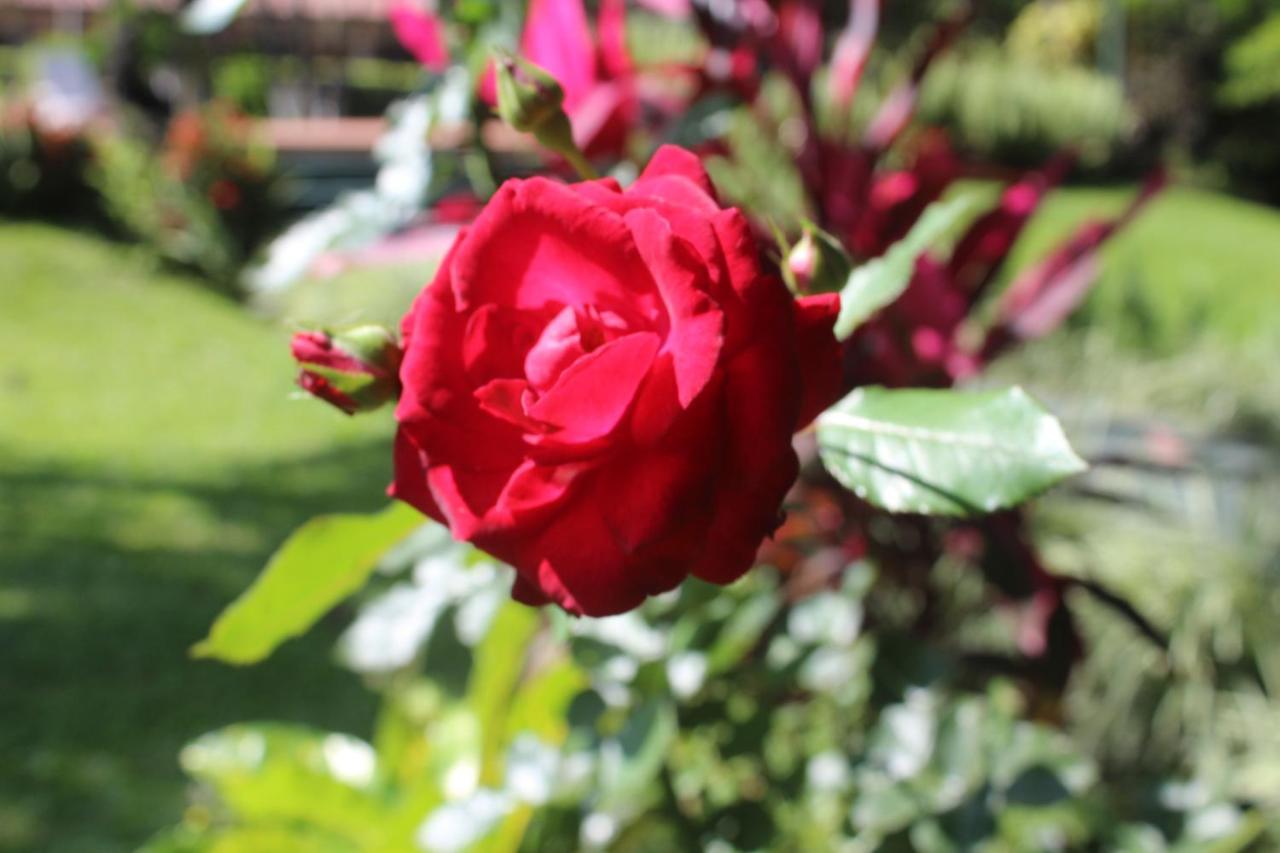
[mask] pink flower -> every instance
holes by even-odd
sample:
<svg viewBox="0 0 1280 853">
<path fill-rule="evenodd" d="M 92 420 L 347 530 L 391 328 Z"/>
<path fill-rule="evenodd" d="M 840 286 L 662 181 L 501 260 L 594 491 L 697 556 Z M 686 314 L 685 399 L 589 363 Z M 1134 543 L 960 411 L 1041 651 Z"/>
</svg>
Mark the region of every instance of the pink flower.
<svg viewBox="0 0 1280 853">
<path fill-rule="evenodd" d="M 426 68 L 438 72 L 443 70 L 448 66 L 450 58 L 438 18 L 411 0 L 402 0 L 390 9 L 388 15 L 397 38 L 405 49 Z"/>
</svg>

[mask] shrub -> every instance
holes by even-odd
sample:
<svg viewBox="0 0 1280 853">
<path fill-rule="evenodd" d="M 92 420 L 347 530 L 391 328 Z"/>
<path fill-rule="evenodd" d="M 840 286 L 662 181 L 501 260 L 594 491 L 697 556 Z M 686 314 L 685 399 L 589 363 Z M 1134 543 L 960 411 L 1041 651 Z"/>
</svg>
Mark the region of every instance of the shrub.
<svg viewBox="0 0 1280 853">
<path fill-rule="evenodd" d="M 240 269 L 281 222 L 284 211 L 273 153 L 254 139 L 247 118 L 223 104 L 216 103 L 203 109 L 181 113 L 173 119 L 157 151 L 131 137 L 115 134 L 98 138 L 93 180 L 104 199 L 106 210 L 121 228 L 153 248 L 163 259 L 198 271 L 221 289 L 234 290 Z"/>
</svg>

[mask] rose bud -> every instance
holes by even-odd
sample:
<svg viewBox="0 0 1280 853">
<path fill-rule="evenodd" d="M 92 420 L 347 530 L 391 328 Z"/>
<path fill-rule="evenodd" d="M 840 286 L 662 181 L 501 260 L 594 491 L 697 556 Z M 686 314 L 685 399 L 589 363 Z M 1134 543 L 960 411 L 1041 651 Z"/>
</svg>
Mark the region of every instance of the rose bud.
<svg viewBox="0 0 1280 853">
<path fill-rule="evenodd" d="M 558 132 L 558 126 L 562 125 L 570 136 L 568 119 L 563 109 L 565 95 L 562 87 L 549 72 L 519 57 L 506 55 L 499 56 L 496 64 L 498 111 L 503 120 L 517 130 L 538 135 L 549 132 Z"/>
<path fill-rule="evenodd" d="M 806 223 L 801 237 L 788 253 L 784 268 L 784 274 L 792 290 L 802 294 L 837 292 L 844 288 L 852 268 L 852 262 L 845 251 L 833 237 L 810 223 Z"/>
<path fill-rule="evenodd" d="M 392 333 L 380 326 L 364 325 L 332 334 L 322 331 L 297 332 L 292 341 L 292 354 L 302 368 L 298 380 L 299 385 L 309 393 L 333 405 L 348 414 L 373 410 L 397 398 L 399 394 L 399 370 L 402 353 Z"/>
<path fill-rule="evenodd" d="M 611 179 L 568 185 L 540 177 L 506 181 L 456 243 L 403 321 L 404 347 L 392 494 L 449 527 L 451 532 L 515 568 L 514 598 L 529 604 L 555 603 L 570 612 L 595 616 L 620 613 L 675 587 L 690 575 L 719 585 L 731 582 L 753 566 L 758 548 L 781 522 L 780 506 L 799 469 L 791 437 L 839 395 L 840 355 L 832 330 L 840 302 L 835 293 L 794 300 L 776 273 L 763 269 L 751 228 L 739 210 L 722 208 L 698 158 L 669 145 L 659 150 L 638 180 L 625 191 Z"/>
<path fill-rule="evenodd" d="M 563 107 L 565 96 L 564 90 L 554 77 L 544 69 L 519 57 L 501 53 L 496 60 L 496 83 L 499 116 L 515 130 L 532 134 L 540 144 L 562 156 L 585 176 L 594 177 L 594 173 L 574 141 L 571 123 Z"/>
</svg>

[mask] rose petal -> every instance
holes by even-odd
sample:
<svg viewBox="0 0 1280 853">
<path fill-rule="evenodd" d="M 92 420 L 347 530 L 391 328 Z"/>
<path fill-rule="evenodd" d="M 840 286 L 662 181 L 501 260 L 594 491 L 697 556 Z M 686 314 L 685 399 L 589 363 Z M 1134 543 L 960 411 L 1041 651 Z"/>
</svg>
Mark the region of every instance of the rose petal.
<svg viewBox="0 0 1280 853">
<path fill-rule="evenodd" d="M 449 63 L 449 52 L 441 31 L 440 23 L 436 16 L 424 10 L 415 4 L 406 0 L 395 4 L 388 12 L 396 38 L 407 51 L 425 67 L 437 72 L 445 69 Z"/>
<path fill-rule="evenodd" d="M 760 543 L 781 523 L 780 505 L 798 472 L 798 461 L 790 441 L 799 413 L 800 397 L 799 378 L 788 334 L 779 334 L 773 341 L 765 340 L 741 352 L 729 366 L 725 393 L 725 459 L 714 504 L 717 512 L 708 533 L 706 555 L 692 571 L 700 579 L 722 584 L 730 582 L 751 568 Z"/>
<path fill-rule="evenodd" d="M 688 243 L 675 236 L 667 222 L 651 210 L 638 209 L 626 215 L 625 219 L 635 239 L 637 247 L 662 295 L 670 327 L 661 351 L 671 354 L 674 360 L 677 400 L 682 407 L 687 407 L 708 382 L 716 367 L 723 342 L 724 317 L 716 304 L 707 293 L 708 283 L 704 261 Z"/>
<path fill-rule="evenodd" d="M 692 557 L 701 550 L 706 529 L 710 522 L 716 480 L 715 473 L 720 468 L 722 452 L 722 397 L 719 380 L 715 380 L 676 424 L 653 447 L 622 454 L 608 462 L 596 482 L 606 521 L 615 538 L 627 553 L 638 556 L 645 547 L 671 546 L 671 536 L 689 525 L 700 526 L 695 538 L 685 541 L 683 551 L 674 555 L 667 549 L 673 571 L 687 575 Z M 625 502 L 614 499 L 607 490 L 616 489 L 618 483 L 628 483 Z"/>
<path fill-rule="evenodd" d="M 511 597 L 515 600 L 530 607 L 539 607 L 547 604 L 552 601 L 536 584 L 527 580 L 522 574 L 517 573 L 511 592 Z"/>
<path fill-rule="evenodd" d="M 568 368 L 552 388 L 529 408 L 529 415 L 557 429 L 548 437 L 554 445 L 580 444 L 604 437 L 616 428 L 628 410 L 661 344 L 661 339 L 652 332 L 640 332 L 619 338 L 584 356 Z"/>
<path fill-rule="evenodd" d="M 640 108 L 634 85 L 628 80 L 597 84 L 576 104 L 570 116 L 574 141 L 588 157 L 603 156 L 619 152 L 625 147 L 630 131 L 639 118 Z"/>
<path fill-rule="evenodd" d="M 796 341 L 800 368 L 803 379 L 803 395 L 796 429 L 803 428 L 840 397 L 842 371 L 841 348 L 834 335 L 834 326 L 840 310 L 839 295 L 833 293 L 805 297 L 795 302 Z"/>
<path fill-rule="evenodd" d="M 531 394 L 529 383 L 522 379 L 500 379 L 490 381 L 474 392 L 475 397 L 482 409 L 490 414 L 526 431 L 537 433 L 546 431 L 546 425 L 528 415 L 526 411 L 526 401 Z"/>
<path fill-rule="evenodd" d="M 725 355 L 734 354 L 755 341 L 757 329 L 783 322 L 781 315 L 791 298 L 784 285 L 776 278 L 765 275 L 759 262 L 759 249 L 749 224 L 741 213 L 734 208 L 718 213 L 712 221 L 726 267 L 726 285 L 716 296 L 729 320 L 726 330 Z"/>
<path fill-rule="evenodd" d="M 543 593 L 569 611 L 590 616 L 603 616 L 624 612 L 638 606 L 647 595 L 643 567 L 635 565 L 616 542 L 605 523 L 598 500 L 579 500 L 571 503 L 541 535 L 524 544 L 523 555 L 536 566 L 531 579 L 528 572 L 524 576 L 535 583 Z"/>
<path fill-rule="evenodd" d="M 394 481 L 388 488 L 388 495 L 409 504 L 438 522 L 444 522 L 444 516 L 431 494 L 426 481 L 426 460 L 422 453 L 413 443 L 405 429 L 401 428 L 396 433 L 393 456 L 394 464 Z"/>
<path fill-rule="evenodd" d="M 492 472 L 479 472 L 446 465 L 433 466 L 428 470 L 427 481 L 437 504 L 444 513 L 454 537 L 468 541 L 498 534 L 505 537 L 534 530 L 549 521 L 566 498 L 577 480 L 588 469 L 585 465 L 568 466 L 542 465 L 532 460 L 526 460 L 509 475 Z"/>
<path fill-rule="evenodd" d="M 578 314 L 572 307 L 566 307 L 545 327 L 537 342 L 527 353 L 524 360 L 524 374 L 533 388 L 540 392 L 548 390 L 567 367 L 586 353 L 578 327 Z"/>
<path fill-rule="evenodd" d="M 417 298 L 404 323 L 406 351 L 400 370 L 402 393 L 396 408 L 396 420 L 411 434 L 417 447 L 431 459 L 447 459 L 474 469 L 511 471 L 524 458 L 522 431 L 482 410 L 472 393 L 473 385 L 464 371 L 461 357 L 465 316 L 455 309 L 451 258 L 459 256 L 457 244 L 440 267 L 435 279 Z"/>
<path fill-rule="evenodd" d="M 462 358 L 468 378 L 474 383 L 481 383 L 496 377 L 518 377 L 523 375 L 526 354 L 536 341 L 537 335 L 534 329 L 541 318 L 536 311 L 532 317 L 527 313 L 506 309 L 494 304 L 481 305 L 468 319 L 463 333 Z"/>
<path fill-rule="evenodd" d="M 714 185 L 697 155 L 686 149 L 673 145 L 663 145 L 655 152 L 645 169 L 629 191 L 639 195 L 656 196 L 672 202 L 684 202 L 713 212 L 718 209 Z M 682 181 L 692 185 L 698 192 L 694 193 Z"/>
<path fill-rule="evenodd" d="M 564 185 L 540 178 L 505 183 L 483 211 L 456 252 L 452 274 L 458 310 L 490 303 L 522 310 L 536 310 L 548 306 L 594 307 L 616 313 L 637 331 L 652 327 L 652 318 L 659 315 L 658 295 L 621 217 Z"/>
<path fill-rule="evenodd" d="M 601 63 L 605 74 L 614 78 L 629 76 L 634 73 L 634 66 L 626 42 L 626 12 L 624 0 L 601 0 L 598 11 L 597 28 L 599 34 Z"/>
</svg>

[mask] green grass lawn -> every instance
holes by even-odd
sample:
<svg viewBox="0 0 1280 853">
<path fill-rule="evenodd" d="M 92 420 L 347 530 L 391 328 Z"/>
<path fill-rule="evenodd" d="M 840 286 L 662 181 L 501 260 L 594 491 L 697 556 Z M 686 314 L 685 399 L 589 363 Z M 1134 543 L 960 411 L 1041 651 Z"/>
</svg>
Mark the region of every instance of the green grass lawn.
<svg viewBox="0 0 1280 853">
<path fill-rule="evenodd" d="M 1105 273 L 1076 324 L 1103 324 L 1140 349 L 1162 354 L 1185 348 L 1202 333 L 1225 345 L 1242 344 L 1259 338 L 1280 339 L 1280 214 L 1269 208 L 1193 188 L 1171 188 L 1153 200 L 1134 222 L 1107 245 Z M 1115 216 L 1131 197 L 1132 189 L 1071 189 L 1052 195 L 1030 224 L 1010 260 L 1015 269 L 1037 258 L 1085 218 Z"/>
<path fill-rule="evenodd" d="M 376 508 L 389 475 L 389 414 L 350 420 L 319 404 L 293 399 L 286 332 L 182 278 L 159 272 L 130 249 L 48 226 L 0 223 L 0 595 L 0 850 L 108 851 L 129 849 L 179 816 L 185 794 L 175 755 L 183 743 L 205 731 L 241 719 L 288 719 L 364 735 L 370 728 L 374 697 L 331 661 L 330 646 L 343 620 L 336 616 L 259 667 L 240 670 L 186 657 L 218 611 L 242 589 L 289 530 L 316 512 Z M 1274 354 L 1280 319 L 1280 214 L 1199 191 L 1177 190 L 1166 194 L 1108 250 L 1106 277 L 1086 313 L 1148 366 L 1147 376 L 1168 377 L 1159 353 L 1192 341 L 1230 359 L 1262 342 Z M 1124 203 L 1124 190 L 1070 190 L 1051 200 L 1016 252 L 1022 264 L 1085 215 L 1111 213 Z M 1002 371 L 1035 388 L 1042 377 L 1096 394 L 1131 395 L 1113 379 L 1112 363 L 1055 362 L 1054 340 Z M 304 319 L 361 312 L 363 300 L 346 295 L 333 304 L 311 286 L 294 310 Z M 1189 387 L 1190 407 L 1217 381 L 1209 369 Z M 387 299 L 409 286 L 392 270 Z"/>
<path fill-rule="evenodd" d="M 1280 235 L 1280 211 L 1200 190 L 1173 187 L 1162 194 L 1104 248 L 1102 276 L 1081 310 L 1068 321 L 1067 328 L 1045 340 L 1035 341 L 995 364 L 991 381 L 1023 383 L 1039 394 L 1118 417 L 1165 419 L 1203 434 L 1226 431 L 1268 443 L 1280 443 Z M 1013 252 L 1005 278 L 1044 254 L 1087 218 L 1118 214 L 1132 195 L 1132 188 L 1072 188 L 1052 195 L 1030 224 Z"/>
<path fill-rule="evenodd" d="M 354 677 L 332 664 L 329 652 L 337 623 L 289 645 L 264 666 L 242 670 L 186 657 L 217 611 L 240 591 L 292 527 L 321 510 L 376 508 L 389 474 L 389 415 L 350 420 L 319 404 L 293 399 L 286 333 L 187 280 L 159 273 L 129 249 L 47 226 L 2 224 L 0 233 L 0 523 L 0 850 L 105 851 L 129 849 L 178 816 L 185 795 L 175 756 L 182 743 L 208 729 L 242 719 L 284 718 L 367 733 L 373 701 Z"/>
</svg>

